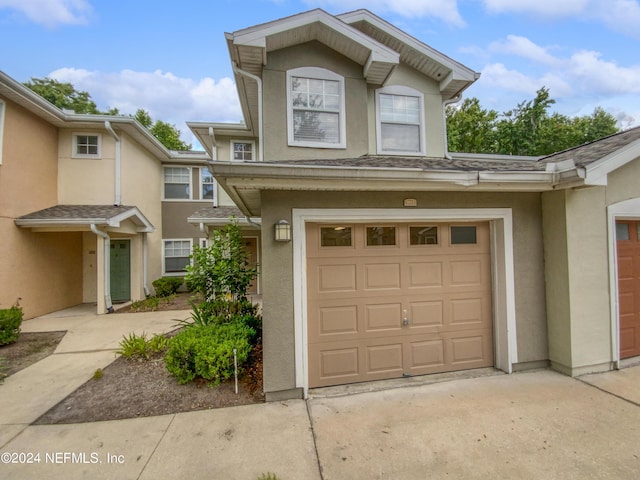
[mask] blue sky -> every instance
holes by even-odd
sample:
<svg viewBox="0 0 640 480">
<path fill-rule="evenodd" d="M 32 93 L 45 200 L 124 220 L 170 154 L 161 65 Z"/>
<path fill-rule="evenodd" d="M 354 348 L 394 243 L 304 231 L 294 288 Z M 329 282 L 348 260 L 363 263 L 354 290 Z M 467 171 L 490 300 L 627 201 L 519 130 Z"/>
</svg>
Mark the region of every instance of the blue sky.
<svg viewBox="0 0 640 480">
<path fill-rule="evenodd" d="M 599 105 L 617 117 L 621 128 L 640 125 L 640 0 L 199 0 L 157 0 L 153 3 L 134 0 L 0 0 L 0 69 L 18 81 L 49 76 L 89 92 L 101 110 L 116 106 L 123 113 L 134 113 L 139 107 L 148 110 L 153 118 L 175 123 L 187 141 L 193 142 L 184 121 L 238 121 L 242 119 L 223 34 L 318 7 L 334 14 L 366 8 L 427 44 L 483 75 L 466 93 L 467 97 L 479 97 L 482 106 L 504 112 L 533 97 L 538 89 L 546 85 L 557 102 L 553 110 L 570 116 L 590 114 Z"/>
</svg>

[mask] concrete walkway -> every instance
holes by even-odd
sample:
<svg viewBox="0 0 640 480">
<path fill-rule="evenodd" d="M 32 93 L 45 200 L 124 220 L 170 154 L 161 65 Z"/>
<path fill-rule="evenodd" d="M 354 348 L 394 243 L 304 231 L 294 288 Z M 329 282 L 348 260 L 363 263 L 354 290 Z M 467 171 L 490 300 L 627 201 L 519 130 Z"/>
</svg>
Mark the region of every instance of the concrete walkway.
<svg viewBox="0 0 640 480">
<path fill-rule="evenodd" d="M 640 468 L 640 367 L 573 379 L 548 370 L 445 381 L 429 385 L 404 386 L 381 391 L 263 404 L 128 420 L 69 425 L 26 426 L 32 416 L 14 405 L 40 395 L 36 388 L 23 397 L 17 385 L 35 381 L 46 360 L 30 367 L 21 380 L 0 386 L 0 478 L 7 479 L 134 479 L 193 478 L 256 479 L 270 471 L 280 479 L 537 479 L 638 479 Z M 110 352 L 56 353 L 93 361 L 86 369 L 87 379 L 104 359 L 91 356 Z M 166 320 L 135 321 L 135 326 L 149 333 Z M 102 346 L 107 335 L 120 340 L 108 327 L 95 340 Z M 78 323 L 74 328 L 77 336 L 92 325 Z M 110 316 L 102 321 L 127 322 Z M 12 415 L 21 422 L 11 424 Z"/>
</svg>

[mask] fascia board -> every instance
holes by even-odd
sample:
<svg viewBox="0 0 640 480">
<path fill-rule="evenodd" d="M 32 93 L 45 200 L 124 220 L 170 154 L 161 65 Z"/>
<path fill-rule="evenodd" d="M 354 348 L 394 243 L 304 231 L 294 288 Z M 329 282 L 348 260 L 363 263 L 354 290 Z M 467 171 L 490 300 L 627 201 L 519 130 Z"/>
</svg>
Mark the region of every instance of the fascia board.
<svg viewBox="0 0 640 480">
<path fill-rule="evenodd" d="M 320 9 L 316 9 L 308 12 L 235 32 L 233 34 L 233 45 L 253 46 L 266 49 L 266 37 L 314 23 L 320 23 L 331 29 L 336 31 L 353 41 L 372 51 L 372 60 L 388 63 L 399 64 L 399 53 L 366 35 L 353 27 Z"/>
<path fill-rule="evenodd" d="M 510 172 L 488 171 L 480 171 L 478 174 L 480 183 L 538 183 L 547 184 L 554 183 L 555 178 L 556 178 L 553 172 Z"/>
<path fill-rule="evenodd" d="M 87 226 L 91 224 L 100 225 L 109 225 L 108 219 L 102 218 L 81 218 L 83 219 L 76 218 L 74 219 L 15 219 L 15 224 L 21 227 L 31 228 L 63 226 Z"/>
<path fill-rule="evenodd" d="M 373 14 L 367 10 L 363 9 L 336 16 L 337 18 L 349 24 L 361 21 L 368 23 L 401 41 L 411 48 L 451 69 L 455 79 L 474 81 L 478 79 L 478 73 L 418 40 Z"/>
<path fill-rule="evenodd" d="M 585 167 L 586 173 L 585 184 L 590 185 L 607 185 L 607 175 L 611 172 L 627 164 L 640 156 L 640 139 L 621 148 L 597 161 L 593 162 Z"/>
<path fill-rule="evenodd" d="M 126 220 L 131 219 L 139 225 L 137 231 L 142 232 L 151 233 L 155 231 L 155 229 L 151 223 L 141 212 L 137 207 L 135 207 L 119 214 L 108 219 L 108 225 L 111 227 L 120 227 L 122 221 Z"/>
</svg>

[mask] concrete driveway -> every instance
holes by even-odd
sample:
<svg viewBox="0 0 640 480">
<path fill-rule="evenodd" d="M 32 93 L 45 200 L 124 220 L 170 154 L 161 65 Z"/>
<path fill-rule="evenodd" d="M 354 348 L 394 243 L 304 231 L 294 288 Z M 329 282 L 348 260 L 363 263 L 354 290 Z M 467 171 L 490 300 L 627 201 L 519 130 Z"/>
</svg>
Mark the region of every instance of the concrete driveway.
<svg viewBox="0 0 640 480">
<path fill-rule="evenodd" d="M 640 475 L 640 366 L 623 370 L 573 379 L 548 370 L 442 381 L 431 385 L 404 386 L 380 391 L 161 416 L 86 424 L 39 426 L 12 423 L 4 407 L 23 400 L 7 398 L 17 392 L 0 385 L 0 479 L 156 479 L 169 478 L 256 479 L 270 471 L 280 479 L 541 479 L 637 479 Z M 86 372 L 90 377 L 95 363 Z"/>
</svg>

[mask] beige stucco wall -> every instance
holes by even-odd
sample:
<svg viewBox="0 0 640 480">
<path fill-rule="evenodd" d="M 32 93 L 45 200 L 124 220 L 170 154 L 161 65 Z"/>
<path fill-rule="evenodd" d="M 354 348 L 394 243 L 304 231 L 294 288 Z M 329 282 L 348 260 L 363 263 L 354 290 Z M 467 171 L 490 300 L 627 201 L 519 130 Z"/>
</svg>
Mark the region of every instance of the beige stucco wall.
<svg viewBox="0 0 640 480">
<path fill-rule="evenodd" d="M 545 302 L 543 248 L 541 231 L 542 223 L 540 195 L 536 193 L 510 194 L 445 192 L 423 193 L 328 192 L 318 193 L 266 191 L 262 193 L 262 244 L 263 252 L 262 271 L 264 340 L 264 392 L 291 392 L 295 385 L 293 289 L 293 243 L 276 243 L 273 238 L 273 224 L 282 218 L 291 220 L 291 208 L 402 208 L 402 199 L 409 197 L 418 199 L 418 208 L 513 208 L 513 230 L 518 363 L 539 362 L 548 360 Z"/>
<path fill-rule="evenodd" d="M 0 308 L 11 307 L 19 297 L 26 319 L 82 302 L 82 259 L 80 254 L 81 236 L 76 233 L 38 233 L 15 226 L 14 220 L 19 216 L 57 204 L 57 144 L 58 134 L 57 129 L 5 98 L 6 106 L 2 153 L 3 162 L 0 166 L 0 237 L 2 241 L 0 252 Z"/>
<path fill-rule="evenodd" d="M 640 159 L 637 159 L 608 174 L 607 186 L 594 186 L 586 188 L 543 193 L 544 240 L 550 359 L 554 368 L 571 375 L 608 370 L 617 359 L 612 346 L 615 342 L 612 336 L 617 334 L 612 327 L 616 322 L 611 313 L 615 298 L 611 298 L 611 282 L 617 282 L 609 276 L 613 269 L 609 262 L 610 246 L 615 249 L 615 239 L 609 237 L 607 207 L 623 201 L 640 197 Z"/>
</svg>

